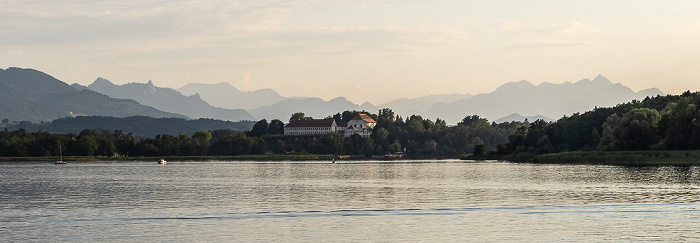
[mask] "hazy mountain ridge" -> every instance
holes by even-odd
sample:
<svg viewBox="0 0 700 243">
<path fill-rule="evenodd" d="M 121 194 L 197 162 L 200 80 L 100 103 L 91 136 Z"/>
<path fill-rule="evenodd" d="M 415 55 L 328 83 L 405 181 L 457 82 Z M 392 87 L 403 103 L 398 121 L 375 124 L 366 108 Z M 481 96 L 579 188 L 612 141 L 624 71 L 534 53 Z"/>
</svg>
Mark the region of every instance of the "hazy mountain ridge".
<svg viewBox="0 0 700 243">
<path fill-rule="evenodd" d="M 233 121 L 248 120 L 256 119 L 243 109 L 226 109 L 212 106 L 201 98 L 198 94 L 186 96 L 173 89 L 156 87 L 151 80 L 147 83 L 130 83 L 122 85 L 116 85 L 109 81 L 103 78 L 97 78 L 92 84 L 88 85 L 88 89 L 117 98 L 132 99 L 149 106 L 165 111 L 183 114 L 192 118 L 209 118 Z"/>
<path fill-rule="evenodd" d="M 454 125 L 467 115 L 475 114 L 493 120 L 508 121 L 543 118 L 550 120 L 577 112 L 581 112 L 598 107 L 611 106 L 634 99 L 642 99 L 647 96 L 663 94 L 660 90 L 653 88 L 635 92 L 621 84 L 611 82 L 600 74 L 592 80 L 584 79 L 574 83 L 566 82 L 561 84 L 545 83 L 535 85 L 525 80 L 507 83 L 490 93 L 476 95 L 466 94 L 441 94 L 412 98 L 403 98 L 390 101 L 379 106 L 366 102 L 361 105 L 355 104 L 342 97 L 326 101 L 319 98 L 285 98 L 273 90 L 267 89 L 250 92 L 243 92 L 227 83 L 211 84 L 192 84 L 183 86 L 180 90 L 191 93 L 195 99 L 199 95 L 206 100 L 200 91 L 208 94 L 207 97 L 217 97 L 230 100 L 225 103 L 231 107 L 243 105 L 256 108 L 247 110 L 256 119 L 276 119 L 285 120 L 294 112 L 304 112 L 307 116 L 319 118 L 347 110 L 366 110 L 373 113 L 382 108 L 391 108 L 397 115 L 408 116 L 416 113 L 430 119 L 440 118 Z M 245 102 L 235 100 L 253 96 Z M 508 117 L 514 113 L 527 115 Z M 273 98 L 267 99 L 266 91 Z M 280 101 L 266 105 L 275 99 Z M 257 103 L 263 101 L 268 103 Z"/>
<path fill-rule="evenodd" d="M 371 112 L 376 112 L 382 108 L 390 108 L 397 114 L 405 117 L 411 115 L 418 114 L 425 115 L 429 109 L 436 104 L 452 102 L 473 97 L 471 94 L 439 94 L 413 98 L 402 98 L 395 100 L 376 106 L 368 102 L 358 105 L 349 101 L 345 97 L 340 97 L 327 101 L 317 98 L 289 98 L 271 105 L 262 106 L 248 111 L 258 119 L 279 119 L 284 120 L 288 119 L 290 115 L 296 112 L 303 112 L 308 116 L 317 118 L 335 114 L 347 110 L 365 110 Z"/>
<path fill-rule="evenodd" d="M 539 115 L 558 118 L 570 114 L 594 109 L 596 107 L 607 107 L 612 106 L 635 99 L 643 99 L 644 97 L 664 94 L 659 90 L 654 88 L 638 92 L 634 92 L 629 88 L 618 83 L 614 84 L 599 74 L 594 80 L 584 79 L 575 83 L 567 82 L 560 84 L 544 83 L 536 85 L 524 80 L 505 84 L 490 93 L 477 95 L 471 98 L 448 103 L 434 105 L 426 114 L 431 118 L 440 118 L 446 120 L 450 125 L 460 121 L 464 116 L 474 114 L 491 119 L 498 119 L 513 113 Z"/>
<path fill-rule="evenodd" d="M 492 121 L 498 124 L 505 122 L 509 122 L 518 121 L 522 122 L 526 120 L 526 119 L 531 122 L 533 122 L 537 120 L 543 120 L 547 122 L 554 121 L 556 120 L 554 119 L 540 115 L 532 116 L 523 116 L 519 114 L 515 113 L 512 114 L 498 119 L 494 121 Z"/>
<path fill-rule="evenodd" d="M 370 112 L 375 112 L 379 110 L 368 102 L 360 106 L 349 101 L 343 97 L 339 97 L 328 101 L 325 101 L 319 98 L 292 98 L 281 101 L 272 105 L 260 107 L 249 111 L 252 115 L 259 119 L 265 119 L 269 120 L 274 119 L 279 119 L 283 121 L 287 121 L 291 115 L 296 112 L 303 112 L 308 117 L 321 118 L 348 110 L 366 110 Z"/>
<path fill-rule="evenodd" d="M 119 117 L 134 116 L 165 117 L 171 117 L 186 118 L 183 115 L 161 111 L 151 107 L 142 105 L 132 100 L 116 99 L 88 90 L 79 90 L 45 73 L 36 70 L 12 67 L 5 70 L 0 69 L 0 114 L 1 118 L 18 121 L 32 121 L 36 122 L 53 120 L 59 118 L 74 116 L 87 115 Z"/>
<path fill-rule="evenodd" d="M 198 94 L 206 101 L 213 105 L 228 108 L 241 108 L 245 109 L 254 117 L 259 120 L 264 119 L 270 120 L 273 119 L 287 120 L 291 114 L 298 112 L 303 112 L 308 116 L 320 118 L 347 110 L 366 110 L 370 112 L 375 112 L 379 109 L 367 101 L 361 105 L 354 104 L 343 97 L 338 97 L 334 99 L 326 101 L 319 98 L 311 97 L 286 97 L 282 96 L 274 90 L 270 89 L 264 89 L 248 92 L 241 91 L 228 83 L 208 84 L 203 84 L 195 83 L 186 85 L 177 90 L 185 94 L 197 95 Z"/>
<path fill-rule="evenodd" d="M 241 91 L 230 84 L 226 83 L 211 84 L 193 83 L 176 89 L 185 95 L 192 95 L 199 94 L 202 99 L 215 106 L 226 108 L 238 108 L 245 109 L 257 119 L 287 119 L 290 114 L 297 112 L 304 112 L 307 116 L 318 117 L 323 117 L 347 110 L 366 110 L 370 112 L 376 112 L 380 108 L 389 107 L 399 114 L 405 116 L 424 113 L 436 103 L 446 103 L 472 97 L 472 94 L 442 94 L 432 95 L 415 98 L 402 98 L 388 102 L 378 107 L 366 101 L 360 105 L 348 101 L 343 96 L 327 101 L 313 97 L 284 97 L 274 90 L 270 89 L 263 89 L 247 92 Z M 320 110 L 330 112 L 321 115 Z"/>
<path fill-rule="evenodd" d="M 31 69 L 9 68 L 0 72 L 0 114 L 11 120 L 47 121 L 62 117 L 86 115 L 122 117 L 132 116 L 167 117 L 186 117 L 175 113 L 183 114 L 193 118 L 210 118 L 234 121 L 243 120 L 278 119 L 286 121 L 292 113 L 303 112 L 308 116 L 320 118 L 347 110 L 366 110 L 373 113 L 382 108 L 389 108 L 403 116 L 417 114 L 431 119 L 440 118 L 454 125 L 467 115 L 478 115 L 494 121 L 521 120 L 524 116 L 530 120 L 539 116 L 546 118 L 557 118 L 574 113 L 590 110 L 596 107 L 608 107 L 632 100 L 663 94 L 659 89 L 652 88 L 635 92 L 621 84 L 611 82 L 600 74 L 594 80 L 584 79 L 577 82 L 533 84 L 525 80 L 503 84 L 492 92 L 473 96 L 469 94 L 442 94 L 393 100 L 376 107 L 368 102 L 358 105 L 342 97 L 326 101 L 319 98 L 285 98 L 272 89 L 264 89 L 251 92 L 242 92 L 226 82 L 212 85 L 198 84 L 187 85 L 180 89 L 193 91 L 198 87 L 214 87 L 215 92 L 206 91 L 210 96 L 253 97 L 243 104 L 253 107 L 265 103 L 256 103 L 263 100 L 268 103 L 275 100 L 280 101 L 245 111 L 241 109 L 234 110 L 215 107 L 206 101 L 198 91 L 187 97 L 175 89 L 157 87 L 151 82 L 116 85 L 100 77 L 87 87 L 77 84 L 69 85 L 45 73 Z"/>
<path fill-rule="evenodd" d="M 210 84 L 192 83 L 184 86 L 176 90 L 185 95 L 191 96 L 189 95 L 199 94 L 201 98 L 213 106 L 231 109 L 243 109 L 248 110 L 257 108 L 262 106 L 271 105 L 286 99 L 274 90 L 270 89 L 262 89 L 249 92 L 242 91 L 227 83 Z"/>
<path fill-rule="evenodd" d="M 378 107 L 388 107 L 392 109 L 395 113 L 405 116 L 416 114 L 423 114 L 427 112 L 432 106 L 438 103 L 449 103 L 473 97 L 473 95 L 469 94 L 460 94 L 457 93 L 453 94 L 441 94 L 431 95 L 415 98 L 402 98 L 390 101 L 383 104 Z"/>
</svg>

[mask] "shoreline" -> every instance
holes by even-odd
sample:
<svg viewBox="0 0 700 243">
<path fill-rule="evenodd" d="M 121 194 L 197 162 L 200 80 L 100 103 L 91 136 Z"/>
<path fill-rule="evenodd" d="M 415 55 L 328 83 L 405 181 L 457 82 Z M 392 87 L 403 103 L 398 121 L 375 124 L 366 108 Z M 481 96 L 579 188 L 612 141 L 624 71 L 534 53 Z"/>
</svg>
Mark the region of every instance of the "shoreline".
<svg viewBox="0 0 700 243">
<path fill-rule="evenodd" d="M 636 166 L 661 166 L 666 165 L 681 166 L 700 165 L 700 150 L 648 150 L 646 151 L 617 151 L 567 152 L 539 155 L 530 161 L 516 161 L 504 160 L 487 156 L 438 157 L 421 156 L 417 157 L 388 158 L 376 156 L 371 157 L 353 156 L 343 158 L 333 155 L 308 154 L 302 155 L 249 155 L 227 156 L 167 156 L 157 157 L 153 156 L 131 157 L 105 157 L 83 156 L 64 156 L 63 160 L 70 163 L 81 162 L 105 162 L 134 161 L 152 161 L 156 162 L 162 158 L 169 162 L 186 161 L 197 161 L 201 162 L 212 161 L 240 162 L 245 161 L 330 161 L 334 158 L 338 161 L 408 161 L 431 160 L 459 160 L 467 162 L 474 161 L 497 161 L 513 163 L 556 164 L 590 164 Z M 19 162 L 55 162 L 58 158 L 52 156 L 48 157 L 0 157 L 0 163 Z"/>
<path fill-rule="evenodd" d="M 679 166 L 700 165 L 700 150 L 647 150 L 643 151 L 615 151 L 571 152 L 567 152 L 539 155 L 534 158 L 530 163 L 551 164 L 592 164 L 615 165 L 642 166 L 655 166 L 672 165 Z"/>
<path fill-rule="evenodd" d="M 152 161 L 156 162 L 161 159 L 165 159 L 169 162 L 176 161 L 228 161 L 232 162 L 247 161 L 330 161 L 335 158 L 338 161 L 373 161 L 426 160 L 443 160 L 460 159 L 457 157 L 453 158 L 443 157 L 421 157 L 399 158 L 367 157 L 353 156 L 345 158 L 339 158 L 334 155 L 327 155 L 309 154 L 307 155 L 249 155 L 227 156 L 164 156 L 158 157 L 146 156 L 138 157 L 105 157 L 83 156 L 64 156 L 62 161 L 71 162 L 104 162 L 108 161 L 112 162 L 125 161 Z M 0 157 L 0 163 L 13 162 L 54 162 L 59 159 L 53 156 L 49 157 Z"/>
<path fill-rule="evenodd" d="M 168 161 L 223 161 L 281 161 L 285 160 L 290 161 L 313 160 L 330 160 L 335 156 L 331 155 L 241 155 L 239 156 L 156 156 L 124 157 L 113 157 L 77 156 L 64 156 L 62 161 L 71 162 L 92 162 L 115 161 L 152 161 L 156 162 L 161 159 L 164 159 Z M 5 162 L 52 162 L 58 160 L 57 158 L 53 157 L 0 157 L 0 163 Z"/>
</svg>

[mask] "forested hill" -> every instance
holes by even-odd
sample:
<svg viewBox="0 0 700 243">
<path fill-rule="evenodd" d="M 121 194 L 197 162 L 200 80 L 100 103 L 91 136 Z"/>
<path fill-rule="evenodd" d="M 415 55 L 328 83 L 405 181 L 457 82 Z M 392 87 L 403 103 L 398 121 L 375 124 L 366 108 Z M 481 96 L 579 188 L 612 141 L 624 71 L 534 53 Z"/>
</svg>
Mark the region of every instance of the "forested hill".
<svg viewBox="0 0 700 243">
<path fill-rule="evenodd" d="M 208 130 L 210 131 L 222 129 L 228 129 L 238 131 L 246 131 L 251 129 L 255 122 L 251 121 L 245 121 L 235 122 L 210 119 L 204 119 L 190 120 L 179 118 L 155 118 L 139 116 L 122 118 L 106 117 L 86 117 L 64 118 L 58 119 L 49 123 L 33 124 L 25 122 L 13 126 L 9 126 L 8 130 L 14 130 L 22 128 L 28 131 L 40 131 L 56 133 L 79 133 L 85 129 L 105 129 L 109 131 L 120 130 L 126 133 L 132 133 L 138 136 L 147 137 L 153 137 L 159 134 L 166 134 L 176 136 L 181 133 L 190 135 L 197 131 Z"/>
<path fill-rule="evenodd" d="M 186 117 L 179 114 L 164 112 L 151 107 L 140 104 L 136 101 L 124 99 L 116 99 L 88 90 L 79 90 L 45 73 L 33 69 L 9 68 L 5 70 L 0 69 L 0 119 L 5 119 L 17 121 L 31 121 L 35 122 L 48 121 L 59 118 L 82 115 L 123 117 L 132 116 L 167 117 Z"/>
<path fill-rule="evenodd" d="M 691 150 L 700 149 L 700 92 L 692 93 L 688 91 L 680 95 L 672 95 L 649 97 L 641 101 L 635 100 L 609 108 L 597 108 L 582 114 L 576 113 L 570 116 L 566 116 L 554 122 L 550 123 L 539 120 L 531 123 L 511 135 L 507 144 L 499 146 L 498 153 L 502 155 L 504 159 L 519 160 L 528 160 L 539 154 L 573 151 L 624 151 L 647 150 Z"/>
</svg>

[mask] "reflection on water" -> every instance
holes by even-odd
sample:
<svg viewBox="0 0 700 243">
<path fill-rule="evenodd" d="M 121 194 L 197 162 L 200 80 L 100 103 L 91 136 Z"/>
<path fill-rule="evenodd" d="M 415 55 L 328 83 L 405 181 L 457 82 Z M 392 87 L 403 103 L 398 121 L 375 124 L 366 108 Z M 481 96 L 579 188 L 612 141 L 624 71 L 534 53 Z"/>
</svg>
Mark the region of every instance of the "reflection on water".
<svg viewBox="0 0 700 243">
<path fill-rule="evenodd" d="M 261 241 L 362 241 L 559 241 L 566 240 L 661 241 L 698 239 L 699 218 L 700 167 L 635 167 L 588 165 L 546 165 L 485 162 L 433 161 L 428 163 L 389 163 L 361 162 L 336 164 L 313 162 L 190 162 L 173 162 L 165 166 L 143 162 L 123 163 L 74 163 L 63 166 L 41 163 L 0 164 L 0 241 Z"/>
</svg>

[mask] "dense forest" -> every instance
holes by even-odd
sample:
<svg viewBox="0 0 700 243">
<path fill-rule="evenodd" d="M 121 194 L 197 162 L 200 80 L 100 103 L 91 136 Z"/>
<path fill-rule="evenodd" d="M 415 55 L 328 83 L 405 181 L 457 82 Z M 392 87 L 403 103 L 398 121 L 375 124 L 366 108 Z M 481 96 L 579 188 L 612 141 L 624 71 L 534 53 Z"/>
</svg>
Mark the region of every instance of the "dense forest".
<svg viewBox="0 0 700 243">
<path fill-rule="evenodd" d="M 85 129 L 105 129 L 111 131 L 118 130 L 127 131 L 139 137 L 153 137 L 159 134 L 166 134 L 176 136 L 181 133 L 188 134 L 192 134 L 198 131 L 207 130 L 211 131 L 215 130 L 226 129 L 241 131 L 250 130 L 255 121 L 243 121 L 235 122 L 201 118 L 199 119 L 169 118 L 156 118 L 141 116 L 136 116 L 120 118 L 116 117 L 86 116 L 79 116 L 56 119 L 51 122 L 34 123 L 27 121 L 15 122 L 17 121 L 10 122 L 9 119 L 3 119 L 0 128 L 4 127 L 10 130 L 23 129 L 30 132 L 41 131 L 48 131 L 54 133 L 79 133 Z"/>
<path fill-rule="evenodd" d="M 493 157 L 516 161 L 527 161 L 540 154 L 573 151 L 628 151 L 651 150 L 695 150 L 700 149 L 700 93 L 687 91 L 680 95 L 672 95 L 648 97 L 641 101 L 635 100 L 609 108 L 598 108 L 581 114 L 577 113 L 570 116 L 566 116 L 554 122 L 549 123 L 539 120 L 522 127 L 509 137 L 509 142 L 498 146 L 498 151 L 492 154 Z"/>
<path fill-rule="evenodd" d="M 471 152 L 476 148 L 494 149 L 500 144 L 508 142 L 508 137 L 528 122 L 490 123 L 485 119 L 475 115 L 467 116 L 455 126 L 447 126 L 443 120 L 432 121 L 417 115 L 404 118 L 395 115 L 391 109 L 381 109 L 378 114 L 367 113 L 378 122 L 371 137 L 352 136 L 347 138 L 340 134 L 283 136 L 284 121 L 276 120 L 269 121 L 263 120 L 256 122 L 250 131 L 243 132 L 229 129 L 201 130 L 191 134 L 181 133 L 177 135 L 159 134 L 152 137 L 145 137 L 121 130 L 93 129 L 85 129 L 77 133 L 67 133 L 29 132 L 23 128 L 13 131 L 4 130 L 0 132 L 0 156 L 11 157 L 38 156 L 57 156 L 61 147 L 64 155 L 81 156 L 184 156 L 270 154 L 324 154 L 369 156 L 404 152 L 410 156 L 441 157 L 455 157 Z M 330 116 L 338 121 L 347 121 L 360 111 L 347 111 Z M 298 113 L 292 116 L 304 116 Z"/>
</svg>

